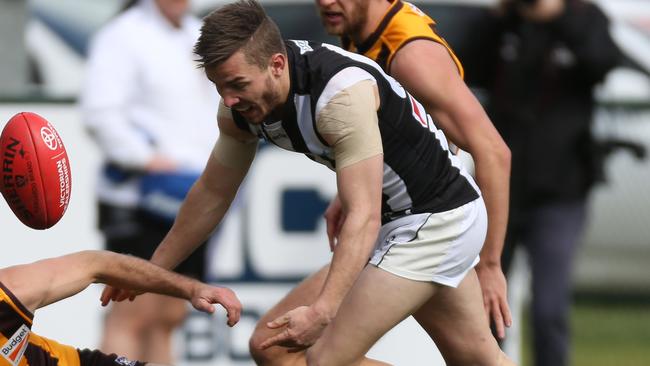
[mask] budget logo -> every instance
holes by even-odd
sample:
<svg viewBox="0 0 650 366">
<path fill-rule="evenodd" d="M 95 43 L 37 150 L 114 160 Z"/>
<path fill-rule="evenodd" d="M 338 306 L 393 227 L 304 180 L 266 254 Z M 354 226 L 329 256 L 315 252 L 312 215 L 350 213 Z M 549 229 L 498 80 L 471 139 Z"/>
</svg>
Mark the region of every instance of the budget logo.
<svg viewBox="0 0 650 366">
<path fill-rule="evenodd" d="M 4 358 L 8 361 L 10 365 L 17 366 L 20 362 L 25 351 L 27 347 L 30 330 L 26 325 L 22 325 L 7 341 L 0 350 L 0 352 Z"/>
</svg>

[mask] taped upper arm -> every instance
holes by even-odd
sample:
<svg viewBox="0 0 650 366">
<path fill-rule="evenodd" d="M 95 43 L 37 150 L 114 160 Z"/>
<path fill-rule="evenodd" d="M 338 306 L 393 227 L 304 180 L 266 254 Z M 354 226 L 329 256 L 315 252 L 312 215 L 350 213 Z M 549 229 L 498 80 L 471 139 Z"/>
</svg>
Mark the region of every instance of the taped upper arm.
<svg viewBox="0 0 650 366">
<path fill-rule="evenodd" d="M 238 169 L 247 169 L 250 165 L 255 155 L 258 138 L 254 135 L 237 127 L 234 121 L 231 110 L 224 105 L 223 101 L 220 101 L 217 120 L 218 122 L 220 133 L 212 152 L 212 157 L 226 167 Z"/>
<path fill-rule="evenodd" d="M 318 131 L 333 149 L 337 170 L 379 154 L 383 153 L 382 141 L 379 129 L 377 111 L 379 104 L 379 100 L 376 83 L 371 80 L 363 80 L 340 91 L 323 107 L 316 122 L 316 126 Z"/>
</svg>

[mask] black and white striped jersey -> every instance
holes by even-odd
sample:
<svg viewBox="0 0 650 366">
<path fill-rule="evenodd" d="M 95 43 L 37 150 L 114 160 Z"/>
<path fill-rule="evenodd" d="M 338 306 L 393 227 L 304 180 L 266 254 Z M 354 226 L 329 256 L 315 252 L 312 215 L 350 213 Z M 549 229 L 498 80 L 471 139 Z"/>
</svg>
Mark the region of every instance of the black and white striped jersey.
<svg viewBox="0 0 650 366">
<path fill-rule="evenodd" d="M 338 92 L 363 80 L 375 80 L 380 96 L 380 107 L 377 113 L 384 154 L 382 213 L 385 218 L 404 214 L 428 212 L 434 213 L 446 211 L 458 207 L 479 197 L 479 190 L 471 177 L 464 169 L 459 159 L 449 151 L 446 137 L 434 124 L 422 105 L 406 92 L 398 82 L 388 75 L 373 61 L 363 56 L 346 51 L 333 45 L 295 40 L 286 41 L 291 84 L 283 118 L 279 121 L 266 121 L 260 124 L 250 124 L 233 109 L 233 118 L 238 127 L 247 130 L 284 149 L 303 153 L 313 160 L 335 169 L 332 150 L 316 129 L 316 122 L 321 111 Z"/>
</svg>

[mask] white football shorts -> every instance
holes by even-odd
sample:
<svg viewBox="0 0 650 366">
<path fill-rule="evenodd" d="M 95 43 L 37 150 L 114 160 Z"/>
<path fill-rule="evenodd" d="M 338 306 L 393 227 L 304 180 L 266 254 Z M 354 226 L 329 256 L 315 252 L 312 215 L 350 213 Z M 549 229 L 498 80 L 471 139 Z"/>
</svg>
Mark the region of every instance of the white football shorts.
<svg viewBox="0 0 650 366">
<path fill-rule="evenodd" d="M 419 281 L 429 281 L 456 288 L 465 276 L 479 261 L 479 254 L 485 239 L 487 228 L 487 214 L 483 198 L 478 199 L 452 210 L 435 214 L 427 213 L 408 215 L 389 222 L 381 227 L 373 255 L 370 261 L 371 264 L 398 276 Z"/>
</svg>

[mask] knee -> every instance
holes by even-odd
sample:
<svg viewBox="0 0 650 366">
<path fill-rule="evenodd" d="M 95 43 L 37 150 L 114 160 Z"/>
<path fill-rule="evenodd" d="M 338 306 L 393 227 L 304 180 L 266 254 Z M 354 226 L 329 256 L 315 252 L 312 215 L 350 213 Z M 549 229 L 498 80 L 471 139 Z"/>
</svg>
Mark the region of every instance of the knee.
<svg viewBox="0 0 650 366">
<path fill-rule="evenodd" d="M 168 329 L 173 330 L 182 325 L 186 318 L 188 314 L 188 310 L 183 302 L 182 304 L 175 304 L 166 308 L 165 310 L 158 314 L 155 320 L 155 323 L 160 326 Z"/>
<path fill-rule="evenodd" d="M 251 356 L 257 365 L 270 365 L 271 358 L 267 351 L 261 348 L 260 344 L 264 341 L 258 332 L 257 333 L 257 328 L 252 335 L 249 340 L 249 351 Z"/>
<path fill-rule="evenodd" d="M 284 348 L 278 347 L 274 347 L 263 349 L 260 345 L 271 335 L 266 332 L 260 331 L 257 327 L 249 340 L 249 351 L 251 356 L 257 365 L 267 366 L 278 365 L 284 365 L 291 364 L 289 361 L 292 356 L 297 356 L 300 354 L 290 354 L 285 351 Z"/>
<path fill-rule="evenodd" d="M 118 331 L 122 333 L 139 334 L 144 332 L 148 327 L 150 323 L 148 317 L 136 316 L 127 312 L 123 311 L 114 307 L 107 314 L 105 318 L 105 327 L 112 330 L 113 332 Z"/>
</svg>

